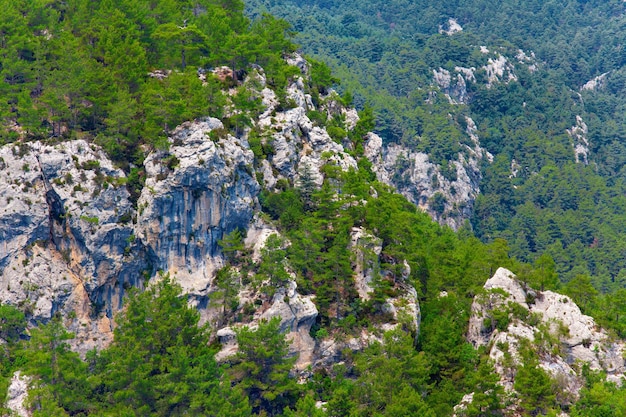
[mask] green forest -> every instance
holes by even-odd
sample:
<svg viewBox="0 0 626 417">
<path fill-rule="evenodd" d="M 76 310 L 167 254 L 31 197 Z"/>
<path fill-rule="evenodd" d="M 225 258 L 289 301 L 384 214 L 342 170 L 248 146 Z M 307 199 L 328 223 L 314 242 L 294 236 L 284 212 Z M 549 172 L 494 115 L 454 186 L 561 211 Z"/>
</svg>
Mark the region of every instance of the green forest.
<svg viewBox="0 0 626 417">
<path fill-rule="evenodd" d="M 287 37 L 289 25 L 268 15 L 251 22 L 242 14 L 244 3 L 239 0 L 193 2 L 177 1 L 142 2 L 80 1 L 59 2 L 43 0 L 39 2 L 9 0 L 2 3 L 0 85 L 0 122 L 2 143 L 8 143 L 19 139 L 34 140 L 86 138 L 102 146 L 112 158 L 122 165 L 141 164 L 147 149 L 164 146 L 168 131 L 184 121 L 203 116 L 221 117 L 225 102 L 220 81 L 207 69 L 226 64 L 236 72 L 254 63 L 264 67 L 273 86 L 279 89 L 285 86 L 288 69 L 281 55 L 295 48 Z M 204 86 L 197 74 L 206 70 L 207 74 Z"/>
<path fill-rule="evenodd" d="M 32 378 L 28 402 L 34 416 L 408 416 L 449 416 L 466 392 L 477 392 L 464 416 L 498 416 L 515 399 L 524 415 L 555 415 L 564 409 L 574 416 L 618 416 L 626 414 L 625 389 L 604 381 L 603 374 L 586 369 L 581 398 L 574 406 L 560 402 L 554 384 L 531 349 L 522 349 L 524 364 L 516 381 L 517 399 L 506 398 L 486 350 L 476 350 L 465 339 L 472 301 L 499 266 L 509 268 L 532 288 L 558 290 L 570 296 L 616 338 L 626 338 L 626 204 L 623 78 L 622 2 L 500 2 L 497 8 L 488 2 L 360 1 L 248 1 L 230 0 L 120 0 L 0 0 L 0 140 L 2 144 L 82 138 L 101 146 L 128 176 L 127 188 L 136 196 L 143 185 L 142 161 L 150 150 L 168 147 L 167 134 L 181 122 L 204 116 L 220 117 L 229 133 L 240 137 L 261 105 L 232 79 L 218 79 L 209 69 L 225 65 L 240 75 L 260 64 L 285 109 L 289 106 L 284 89 L 299 70 L 285 63 L 284 57 L 299 48 L 310 56 L 313 68 L 305 89 L 315 98 L 333 86 L 360 109 L 361 121 L 347 135 L 359 168 L 343 172 L 331 163 L 324 167 L 325 182 L 318 190 L 305 181 L 299 184 L 281 183 L 278 192 L 261 191 L 262 215 L 276 226 L 282 237 L 270 241 L 257 264 L 242 244 L 242 231 L 237 230 L 220 242 L 228 264 L 216 277 L 225 311 L 232 303 L 237 283 L 247 279 L 269 298 L 290 278 L 285 265 L 295 274 L 300 292 L 314 294 L 319 315 L 310 336 L 344 338 L 384 320 L 383 302 L 401 286 L 404 260 L 412 271 L 406 279 L 418 292 L 422 314 L 419 335 L 407 322 L 361 352 L 343 352 L 342 362 L 327 370 L 317 370 L 301 384 L 290 374 L 294 361 L 277 319 L 237 330 L 238 354 L 219 364 L 214 357 L 219 350 L 214 329 L 204 325 L 173 278 L 163 274 L 144 292 L 132 291 L 118 317 L 112 345 L 82 357 L 68 348 L 72 337 L 60 316 L 34 327 L 22 310 L 0 304 L 0 393 L 5 393 L 16 369 Z M 361 147 L 365 133 L 373 129 L 385 139 L 429 153 L 437 163 L 445 166 L 465 139 L 463 116 L 471 116 L 478 125 L 481 143 L 495 158 L 484 166 L 480 193 L 471 219 L 457 233 L 441 225 L 375 178 Z M 432 100 L 432 68 L 481 67 L 487 60 L 478 50 L 483 45 L 514 56 L 518 49 L 534 52 L 540 65 L 535 73 L 516 63 L 517 81 L 488 88 L 481 83 L 469 84 L 470 102 L 454 105 L 440 95 Z M 356 297 L 348 243 L 352 227 L 363 227 L 382 239 L 382 258 L 387 277 L 376 281 L 372 300 L 363 303 Z M 590 163 L 577 163 L 567 132 L 579 115 L 589 124 Z M 608 71 L 605 90 L 578 92 L 585 82 Z M 259 162 L 273 151 L 251 132 L 250 146 Z M 453 16 L 465 30 L 449 37 L 437 30 Z M 235 89 L 233 102 L 239 112 L 225 114 L 230 89 Z M 522 167 L 517 176 L 510 176 L 513 160 Z M 314 113 L 331 129 L 334 122 Z M 233 311 L 232 321 L 246 322 Z"/>
<path fill-rule="evenodd" d="M 470 116 L 476 123 L 481 144 L 495 159 L 483 167 L 480 191 L 470 220 L 473 233 L 485 243 L 505 238 L 515 259 L 531 263 L 546 255 L 554 260 L 561 283 L 590 279 L 597 293 L 610 294 L 624 289 L 626 253 L 623 225 L 626 218 L 625 182 L 624 80 L 623 3 L 618 1 L 533 1 L 529 2 L 397 1 L 250 0 L 246 11 L 253 17 L 267 11 L 287 20 L 298 31 L 295 40 L 312 57 L 327 62 L 339 79 L 338 91 L 350 91 L 357 107 L 371 106 L 376 116 L 376 130 L 388 143 L 395 142 L 426 152 L 445 169 L 450 159 L 459 152 L 465 137 L 463 116 Z M 475 68 L 476 83 L 467 82 L 468 103 L 452 104 L 439 94 L 433 100 L 433 70 L 440 68 L 452 71 L 457 67 Z M 481 53 L 481 46 L 507 57 L 514 66 L 517 80 L 487 87 L 485 69 L 481 69 L 493 55 Z M 577 163 L 568 129 L 575 126 L 579 115 L 588 127 L 589 163 Z M 452 17 L 464 28 L 453 35 L 439 33 Z M 519 51 L 537 56 L 535 70 L 515 58 Z M 586 90 L 580 88 L 589 80 L 606 73 L 602 88 Z"/>
</svg>

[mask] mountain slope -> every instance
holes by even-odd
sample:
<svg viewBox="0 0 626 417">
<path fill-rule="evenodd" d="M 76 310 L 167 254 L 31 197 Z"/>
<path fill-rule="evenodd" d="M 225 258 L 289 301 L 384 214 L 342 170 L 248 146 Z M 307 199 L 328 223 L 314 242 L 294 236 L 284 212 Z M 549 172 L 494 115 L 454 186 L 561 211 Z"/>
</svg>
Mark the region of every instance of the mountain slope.
<svg viewBox="0 0 626 417">
<path fill-rule="evenodd" d="M 474 232 L 483 242 L 506 239 L 515 258 L 534 263 L 545 254 L 553 259 L 562 284 L 588 274 L 596 290 L 605 295 L 623 289 L 623 249 L 624 177 L 623 60 L 624 3 L 620 2 L 559 2 L 557 14 L 555 2 L 500 2 L 496 5 L 481 3 L 374 1 L 332 3 L 316 1 L 249 1 L 247 8 L 251 16 L 266 9 L 288 20 L 300 33 L 296 39 L 303 50 L 316 58 L 326 60 L 341 79 L 340 91 L 351 91 L 357 106 L 371 105 L 377 118 L 376 131 L 386 143 L 400 143 L 413 152 L 423 152 L 449 182 L 443 182 L 437 177 L 405 195 L 418 204 L 421 197 L 410 197 L 411 192 L 431 201 L 424 205 L 439 222 L 458 227 L 469 217 Z M 482 158 L 471 193 L 460 213 L 453 207 L 455 165 L 467 158 L 466 145 L 471 146 L 471 137 L 492 158 Z M 403 166 L 396 166 L 395 186 L 402 191 Z M 595 315 L 602 316 L 605 309 L 596 304 Z M 470 118 L 477 128 L 469 134 Z M 436 199 L 427 189 L 442 193 Z"/>
</svg>

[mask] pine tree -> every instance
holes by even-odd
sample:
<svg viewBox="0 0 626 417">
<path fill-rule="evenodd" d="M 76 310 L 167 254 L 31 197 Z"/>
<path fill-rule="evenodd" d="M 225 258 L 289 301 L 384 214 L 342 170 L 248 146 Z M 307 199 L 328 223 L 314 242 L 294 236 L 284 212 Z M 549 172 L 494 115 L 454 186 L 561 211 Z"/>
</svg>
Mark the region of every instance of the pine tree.
<svg viewBox="0 0 626 417">
<path fill-rule="evenodd" d="M 159 282 L 140 294 L 132 293 L 126 309 L 119 317 L 113 344 L 102 353 L 102 382 L 107 394 L 105 400 L 109 410 L 119 415 L 132 410 L 139 415 L 172 416 L 192 414 L 230 416 L 249 415 L 249 408 L 240 391 L 230 389 L 230 385 L 221 380 L 221 371 L 214 359 L 214 351 L 209 348 L 209 337 L 207 328 L 198 326 L 199 313 L 187 304 L 187 299 L 181 295 L 181 287 L 171 282 L 168 276 L 163 276 Z"/>
<path fill-rule="evenodd" d="M 532 415 L 536 415 L 539 413 L 545 414 L 556 405 L 556 394 L 554 391 L 552 382 L 546 371 L 539 367 L 539 363 L 535 353 L 527 346 L 522 346 L 520 350 L 522 363 L 519 367 L 515 376 L 514 388 L 519 394 L 520 406 L 523 410 Z"/>
<path fill-rule="evenodd" d="M 243 237 L 242 232 L 238 227 L 231 232 L 224 235 L 223 239 L 219 240 L 218 244 L 221 248 L 227 260 L 232 263 L 234 262 L 239 252 L 241 252 L 244 248 Z"/>
<path fill-rule="evenodd" d="M 265 413 L 270 416 L 275 416 L 281 414 L 284 408 L 295 404 L 300 389 L 294 378 L 289 375 L 296 358 L 288 356 L 288 345 L 285 339 L 284 334 L 280 333 L 280 317 L 274 317 L 268 322 L 261 322 L 256 330 L 244 327 L 236 331 L 239 348 L 235 362 L 230 369 L 230 373 L 239 387 L 244 391 L 250 400 L 254 413 Z"/>
<path fill-rule="evenodd" d="M 317 188 L 313 176 L 313 172 L 311 167 L 308 163 L 304 163 L 299 171 L 298 187 L 305 211 L 309 212 L 313 210 L 315 207 L 313 200 L 313 195 Z"/>
<path fill-rule="evenodd" d="M 480 363 L 471 385 L 474 392 L 473 401 L 467 406 L 466 414 L 468 417 L 491 416 L 498 416 L 502 415 L 503 403 L 502 401 L 505 394 L 504 389 L 499 382 L 499 376 L 496 372 L 493 363 L 488 359 L 483 359 Z"/>
</svg>

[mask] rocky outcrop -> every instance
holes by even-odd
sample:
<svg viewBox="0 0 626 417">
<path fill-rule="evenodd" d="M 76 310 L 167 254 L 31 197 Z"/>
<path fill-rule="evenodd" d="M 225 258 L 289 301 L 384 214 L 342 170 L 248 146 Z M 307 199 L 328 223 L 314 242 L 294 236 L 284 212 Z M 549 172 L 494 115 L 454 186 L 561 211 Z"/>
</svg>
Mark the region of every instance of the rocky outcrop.
<svg viewBox="0 0 626 417">
<path fill-rule="evenodd" d="M 21 375 L 21 371 L 16 371 L 12 378 L 7 392 L 6 407 L 13 415 L 21 417 L 30 417 L 31 414 L 25 405 L 28 398 L 28 390 L 30 379 L 28 376 Z"/>
<path fill-rule="evenodd" d="M 71 347 L 83 354 L 92 348 L 106 346 L 112 338 L 115 313 L 121 309 L 127 289 L 141 287 L 160 271 L 167 273 L 184 288 L 191 304 L 201 309 L 201 320 L 220 324 L 217 336 L 224 344 L 222 359 L 236 351 L 234 332 L 223 309 L 213 307 L 217 287 L 213 277 L 225 262 L 219 242 L 228 234 L 239 228 L 254 262 L 260 262 L 265 240 L 277 230 L 259 215 L 258 194 L 263 186 L 271 191 L 283 186 L 285 181 L 302 188 L 321 186 L 326 169 L 357 169 L 356 159 L 348 152 L 350 141 L 340 135 L 356 126 L 358 115 L 354 109 L 346 109 L 333 90 L 315 100 L 307 92 L 308 63 L 296 55 L 290 61 L 304 72 L 288 84 L 286 101 L 267 88 L 262 68 L 254 67 L 241 87 L 248 89 L 264 106 L 252 116 L 254 132 L 261 137 L 264 155 L 257 158 L 251 148 L 252 137 L 248 128 L 231 135 L 219 119 L 205 118 L 183 123 L 170 134 L 168 150 L 153 150 L 146 155 L 142 174 L 146 182 L 139 196 L 131 196 L 126 186 L 128 179 L 95 144 L 79 139 L 50 145 L 37 143 L 0 146 L 0 166 L 6 174 L 0 178 L 0 201 L 5 208 L 0 215 L 0 302 L 18 306 L 25 311 L 32 325 L 49 320 L 56 312 L 63 316 L 65 326 L 76 335 Z M 418 333 L 420 315 L 417 294 L 404 277 L 393 277 L 396 295 L 380 307 L 390 320 L 342 345 L 312 338 L 310 332 L 318 314 L 313 297 L 299 294 L 293 282 L 264 298 L 240 276 L 238 300 L 232 300 L 238 310 L 254 308 L 247 316 L 248 324 L 279 316 L 300 370 L 340 357 L 342 348 L 362 349 L 372 340 L 381 340 L 382 332 L 401 326 Z M 355 276 L 361 299 L 367 301 L 374 280 L 391 278 L 380 267 L 381 241 L 363 229 L 355 229 L 351 247 L 355 255 Z M 382 144 L 375 148 L 376 135 L 371 134 L 365 150 L 375 159 L 383 161 Z M 342 121 L 331 137 L 321 120 L 326 117 Z M 381 175 L 391 176 L 381 164 Z M 237 111 L 233 106 L 226 111 L 232 114 Z"/>
<path fill-rule="evenodd" d="M 403 284 L 398 289 L 400 294 L 396 297 L 387 299 L 382 308 L 382 313 L 389 315 L 386 323 L 378 324 L 371 329 L 357 328 L 350 337 L 337 337 L 331 336 L 320 339 L 316 345 L 314 367 L 330 368 L 335 364 L 344 360 L 346 351 L 358 353 L 374 342 L 383 343 L 383 334 L 388 331 L 392 331 L 398 328 L 411 331 L 417 341 L 421 317 L 417 293 L 414 288 L 409 285 Z"/>
<path fill-rule="evenodd" d="M 439 25 L 439 33 L 441 34 L 445 34 L 449 36 L 450 36 L 456 33 L 463 31 L 463 30 L 462 26 L 458 23 L 456 19 L 452 18 L 449 18 L 445 25 Z"/>
<path fill-rule="evenodd" d="M 401 276 L 395 277 L 388 271 L 381 269 L 380 258 L 382 247 L 382 241 L 362 228 L 354 228 L 351 232 L 350 248 L 354 255 L 354 271 L 355 285 L 361 300 L 369 301 L 374 290 L 375 280 L 393 279 L 394 283 L 392 287 L 397 295 L 386 299 L 380 307 L 381 313 L 387 317 L 385 321 L 368 329 L 364 328 L 347 338 L 330 336 L 320 339 L 316 347 L 314 363 L 316 367 L 329 367 L 342 360 L 346 350 L 353 352 L 361 351 L 374 342 L 383 343 L 383 333 L 399 328 L 411 331 L 417 341 L 419 333 L 421 315 L 417 292 L 408 282 L 410 271 L 409 265 L 404 261 Z"/>
<path fill-rule="evenodd" d="M 382 240 L 368 233 L 362 228 L 354 228 L 351 232 L 350 248 L 355 255 L 354 268 L 355 285 L 360 299 L 366 301 L 370 299 L 370 293 L 374 291 L 371 285 L 375 275 L 380 275 L 380 270 L 379 257 L 382 250 Z"/>
<path fill-rule="evenodd" d="M 466 132 L 473 146 L 465 145 L 465 152 L 458 153 L 457 160 L 449 162 L 454 169 L 454 177 L 444 176 L 440 166 L 431 162 L 429 157 L 426 153 L 414 151 L 397 144 L 384 146 L 380 137 L 372 133 L 368 134 L 365 143 L 365 154 L 373 164 L 372 168 L 378 180 L 393 187 L 410 201 L 429 213 L 434 219 L 455 229 L 459 228 L 471 215 L 474 201 L 479 192 L 479 185 L 481 177 L 480 164 L 483 159 L 492 160 L 492 156 L 481 147 L 476 132 L 476 126 L 472 118 L 466 118 Z"/>
<path fill-rule="evenodd" d="M 230 135 L 210 135 L 213 130 L 223 131 L 223 124 L 217 119 L 209 118 L 183 124 L 174 131 L 169 151 L 151 153 L 145 160 L 146 183 L 138 202 L 137 236 L 155 255 L 155 268 L 170 272 L 188 293 L 204 294 L 209 286 L 215 272 L 222 264 L 221 252 L 218 243 L 225 235 L 238 228 L 246 231 L 258 204 L 256 198 L 260 188 L 256 180 L 252 166 L 254 156 L 246 142 Z"/>
<path fill-rule="evenodd" d="M 303 371 L 312 365 L 315 355 L 316 342 L 310 335 L 311 328 L 315 322 L 318 312 L 312 296 L 303 296 L 297 292 L 297 284 L 292 280 L 286 287 L 278 288 L 272 299 L 271 303 L 266 309 L 257 311 L 250 323 L 245 324 L 248 328 L 255 329 L 260 321 L 268 321 L 275 317 L 280 317 L 280 331 L 285 333 L 290 346 L 289 350 L 290 354 L 297 357 L 295 367 L 296 371 Z M 216 357 L 217 361 L 223 361 L 236 354 L 238 350 L 235 327 L 244 325 L 235 325 L 225 327 L 217 331 L 217 337 L 223 347 Z"/>
<path fill-rule="evenodd" d="M 529 55 L 520 49 L 514 57 L 508 57 L 497 51 L 493 52 L 484 46 L 480 46 L 479 50 L 484 57 L 483 59 L 484 65 L 476 67 L 469 68 L 457 66 L 452 70 L 444 68 L 433 69 L 433 82 L 446 96 L 451 104 L 468 104 L 472 98 L 468 92 L 467 84 L 474 84 L 478 83 L 476 75 L 477 72 L 484 74 L 485 83 L 481 85 L 488 89 L 499 83 L 509 83 L 518 80 L 515 70 L 516 66 L 522 66 L 532 73 L 537 71 L 539 66 L 533 51 Z"/>
<path fill-rule="evenodd" d="M 66 315 L 73 311 L 76 318 L 67 325 L 78 333 L 78 340 L 84 341 L 87 350 L 95 340 L 107 339 L 111 329 L 100 332 L 105 324 L 100 321 L 101 313 L 110 316 L 120 307 L 125 289 L 131 286 L 142 286 L 142 272 L 150 269 L 150 254 L 142 244 L 134 239 L 134 230 L 131 221 L 134 213 L 129 194 L 124 185 L 126 179 L 124 173 L 115 167 L 98 147 L 81 140 L 50 145 L 39 143 L 26 143 L 0 147 L 0 160 L 6 173 L 0 180 L 0 199 L 6 205 L 0 216 L 0 240 L 2 247 L 0 254 L 0 301 L 22 307 L 33 322 L 45 321 L 58 311 Z"/>
<path fill-rule="evenodd" d="M 599 329 L 592 318 L 582 314 L 579 308 L 569 297 L 550 291 L 539 292 L 526 287 L 508 270 L 501 268 L 483 286 L 486 291 L 483 295 L 477 296 L 473 304 L 467 338 L 475 347 L 486 346 L 506 390 L 512 393 L 517 367 L 521 364 L 520 347 L 524 340 L 531 342 L 539 360 L 539 366 L 558 382 L 560 401 L 565 404 L 570 404 L 578 398 L 578 394 L 584 383 L 578 364 L 585 363 L 592 369 L 606 372 L 608 380 L 620 383 L 626 370 L 624 359 L 625 345 L 621 342 L 611 339 L 605 331 Z"/>
<path fill-rule="evenodd" d="M 470 68 L 462 73 L 460 72 L 453 75 L 447 70 L 443 68 L 439 68 L 438 70 L 433 70 L 434 80 L 436 84 L 446 95 L 451 104 L 467 103 L 468 99 L 468 95 L 466 83 L 464 75 L 467 76 L 473 77 L 473 72 Z"/>
<path fill-rule="evenodd" d="M 537 64 L 535 53 L 531 51 L 529 55 L 523 50 L 519 49 L 516 55 L 516 58 L 518 63 L 526 65 L 528 69 L 531 73 L 538 71 L 538 62 Z"/>
<path fill-rule="evenodd" d="M 606 79 L 610 72 L 606 72 L 586 82 L 581 88 L 581 91 L 596 91 L 600 90 L 604 88 L 606 84 Z"/>
<path fill-rule="evenodd" d="M 349 248 L 354 255 L 353 267 L 355 284 L 360 299 L 365 302 L 369 300 L 374 291 L 375 280 L 391 279 L 398 294 L 396 297 L 389 297 L 381 307 L 382 312 L 391 316 L 390 324 L 382 324 L 381 329 L 385 331 L 394 329 L 399 324 L 407 325 L 415 333 L 416 337 L 419 330 L 421 315 L 418 300 L 417 291 L 407 282 L 412 270 L 406 261 L 402 262 L 401 274 L 397 277 L 392 273 L 381 268 L 380 256 L 382 252 L 382 239 L 371 234 L 361 227 L 352 228 Z"/>
<path fill-rule="evenodd" d="M 336 100 L 336 93 L 331 91 L 327 96 L 321 98 L 321 104 L 316 107 L 313 103 L 310 94 L 306 93 L 304 79 L 305 73 L 287 86 L 287 98 L 295 107 L 277 112 L 278 102 L 273 91 L 265 88 L 265 78 L 262 72 L 258 71 L 250 76 L 263 87 L 263 103 L 268 106 L 259 118 L 257 125 L 261 130 L 265 144 L 270 144 L 273 150 L 267 161 L 263 160 L 259 171 L 263 173 L 264 185 L 272 191 L 279 179 L 285 179 L 297 184 L 303 175 L 308 176 L 318 187 L 323 181 L 322 167 L 328 164 L 336 165 L 344 171 L 357 166 L 356 160 L 346 152 L 343 145 L 332 139 L 324 127 L 315 125 L 306 114 L 310 111 L 316 111 L 332 113 Z M 354 127 L 358 118 L 354 110 L 347 110 L 340 106 L 335 111 L 344 114 L 347 128 Z M 294 57 L 294 63 L 305 72 L 309 67 Z"/>
<path fill-rule="evenodd" d="M 393 279 L 394 283 L 391 287 L 396 295 L 388 298 L 379 307 L 386 319 L 368 329 L 355 326 L 348 338 L 338 334 L 318 335 L 315 340 L 311 335 L 311 330 L 315 323 L 318 314 L 313 295 L 304 296 L 298 293 L 295 281 L 291 281 L 284 287 L 277 288 L 269 303 L 260 303 L 262 297 L 252 288 L 242 288 L 238 297 L 240 306 L 256 304 L 260 305 L 249 322 L 232 324 L 217 331 L 217 336 L 223 348 L 217 355 L 218 360 L 224 361 L 237 353 L 236 328 L 244 325 L 252 329 L 258 326 L 259 321 L 267 321 L 275 317 L 281 318 L 280 328 L 290 342 L 290 354 L 298 357 L 294 368 L 305 375 L 308 368 L 328 368 L 343 360 L 347 349 L 353 352 L 361 351 L 375 341 L 382 343 L 384 332 L 399 328 L 411 332 L 417 339 L 421 318 L 417 292 L 408 282 L 411 267 L 404 261 L 400 276 L 392 277 L 392 273 L 381 268 L 379 257 L 382 249 L 382 241 L 362 228 L 353 228 L 349 248 L 354 255 L 354 272 L 355 284 L 361 300 L 366 301 L 370 299 L 376 280 Z M 249 232 L 249 236 L 257 236 L 262 239 L 271 229 L 258 220 Z M 251 249 L 257 250 L 257 241 L 247 239 Z"/>
<path fill-rule="evenodd" d="M 576 124 L 569 129 L 566 130 L 572 141 L 576 162 L 588 165 L 590 152 L 589 146 L 590 146 L 587 136 L 588 134 L 588 126 L 583 120 L 581 116 L 577 115 L 576 118 Z"/>
<path fill-rule="evenodd" d="M 298 293 L 296 284 L 292 280 L 286 288 L 282 288 L 277 291 L 273 298 L 271 307 L 261 315 L 261 319 L 268 320 L 274 317 L 281 317 L 280 330 L 285 333 L 290 343 L 290 352 L 298 356 L 295 366 L 297 370 L 302 371 L 309 367 L 313 363 L 316 343 L 310 334 L 311 328 L 315 322 L 318 312 L 313 300 L 313 296 L 303 296 Z"/>
<path fill-rule="evenodd" d="M 264 145 L 271 147 L 272 151 L 268 158 L 257 162 L 256 169 L 261 175 L 265 187 L 273 191 L 282 178 L 301 187 L 302 176 L 317 187 L 323 182 L 323 166 L 334 165 L 345 171 L 357 167 L 356 161 L 346 150 L 343 143 L 332 138 L 323 126 L 318 126 L 308 117 L 311 111 L 326 113 L 328 117 L 341 116 L 345 121 L 345 128 L 349 130 L 357 124 L 358 116 L 353 109 L 347 109 L 338 103 L 337 94 L 331 91 L 315 105 L 306 90 L 305 80 L 308 64 L 296 55 L 290 61 L 304 73 L 288 85 L 286 94 L 294 107 L 282 110 L 274 92 L 266 87 L 265 77 L 261 69 L 254 70 L 249 77 L 266 107 L 256 122 Z M 466 118 L 466 128 L 467 142 L 455 160 L 449 162 L 450 175 L 443 175 L 441 167 L 430 160 L 427 154 L 411 150 L 395 144 L 384 146 L 381 138 L 372 132 L 368 134 L 364 144 L 366 157 L 373 162 L 373 169 L 379 180 L 395 188 L 408 199 L 431 214 L 434 219 L 455 229 L 459 228 L 471 214 L 474 200 L 479 192 L 480 164 L 483 159 L 492 160 L 491 155 L 481 148 L 475 124 L 472 119 Z M 456 67 L 454 77 L 445 68 L 434 72 L 440 79 L 444 91 L 452 101 L 461 103 L 467 100 L 466 82 L 475 82 L 474 68 Z"/>
<path fill-rule="evenodd" d="M 488 63 L 483 68 L 486 72 L 488 81 L 486 85 L 488 88 L 492 87 L 495 83 L 502 82 L 506 83 L 517 80 L 517 76 L 515 74 L 514 67 L 503 54 L 497 54 L 495 58 L 488 58 Z"/>
</svg>

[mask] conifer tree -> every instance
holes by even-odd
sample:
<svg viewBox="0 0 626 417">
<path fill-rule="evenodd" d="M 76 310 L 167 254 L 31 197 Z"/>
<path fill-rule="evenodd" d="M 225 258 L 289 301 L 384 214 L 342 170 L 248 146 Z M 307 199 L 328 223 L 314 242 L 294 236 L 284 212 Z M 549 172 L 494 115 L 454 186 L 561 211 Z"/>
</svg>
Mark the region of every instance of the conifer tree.
<svg viewBox="0 0 626 417">
<path fill-rule="evenodd" d="M 237 331 L 237 339 L 239 347 L 235 363 L 231 367 L 230 372 L 238 387 L 242 389 L 248 397 L 255 413 L 265 413 L 270 416 L 280 415 L 285 407 L 293 406 L 297 399 L 300 389 L 295 380 L 289 375 L 296 358 L 288 356 L 288 345 L 284 336 L 280 331 L 280 317 L 274 317 L 268 322 L 261 322 L 257 329 L 253 330 L 245 326 Z"/>
</svg>

